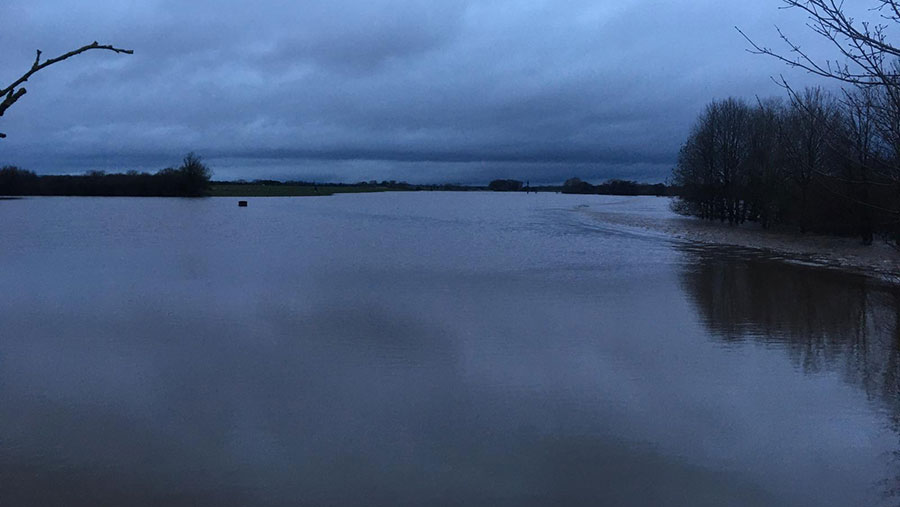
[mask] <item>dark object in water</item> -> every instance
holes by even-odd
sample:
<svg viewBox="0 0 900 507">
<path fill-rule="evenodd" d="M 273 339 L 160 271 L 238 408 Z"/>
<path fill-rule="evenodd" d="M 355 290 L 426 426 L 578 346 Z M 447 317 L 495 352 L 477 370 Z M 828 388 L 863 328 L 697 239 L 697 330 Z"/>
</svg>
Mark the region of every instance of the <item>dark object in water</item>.
<svg viewBox="0 0 900 507">
<path fill-rule="evenodd" d="M 248 201 L 238 201 L 238 206 L 241 207 L 247 207 L 248 205 Z"/>
</svg>

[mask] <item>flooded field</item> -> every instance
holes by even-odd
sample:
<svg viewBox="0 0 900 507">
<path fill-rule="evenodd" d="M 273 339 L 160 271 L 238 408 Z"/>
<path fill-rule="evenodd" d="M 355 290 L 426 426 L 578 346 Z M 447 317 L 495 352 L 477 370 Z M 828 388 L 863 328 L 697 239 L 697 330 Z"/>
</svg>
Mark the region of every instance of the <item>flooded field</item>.
<svg viewBox="0 0 900 507">
<path fill-rule="evenodd" d="M 787 262 L 757 252 L 680 241 L 662 233 L 597 221 L 581 211 L 615 207 L 650 221 L 670 217 L 666 199 L 481 193 L 381 193 L 312 198 L 251 199 L 248 208 L 238 208 L 235 199 L 39 198 L 0 202 L 0 502 L 4 505 L 856 505 L 894 505 L 900 488 L 900 291 L 871 278 Z"/>
</svg>

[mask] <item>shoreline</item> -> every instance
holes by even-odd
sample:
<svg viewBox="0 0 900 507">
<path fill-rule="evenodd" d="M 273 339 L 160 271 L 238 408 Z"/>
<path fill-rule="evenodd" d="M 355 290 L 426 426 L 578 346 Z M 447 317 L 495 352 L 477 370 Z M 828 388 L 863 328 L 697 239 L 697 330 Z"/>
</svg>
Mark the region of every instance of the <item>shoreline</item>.
<svg viewBox="0 0 900 507">
<path fill-rule="evenodd" d="M 900 251 L 882 241 L 877 240 L 871 245 L 863 245 L 859 239 L 854 238 L 777 230 L 767 230 L 755 223 L 748 223 L 738 226 L 706 221 L 674 214 L 667 217 L 654 217 L 625 212 L 600 211 L 591 207 L 576 209 L 595 220 L 613 225 L 637 228 L 656 233 L 661 233 L 675 240 L 710 245 L 736 247 L 774 254 L 787 260 L 824 268 L 838 269 L 871 277 L 893 284 L 900 284 Z"/>
</svg>

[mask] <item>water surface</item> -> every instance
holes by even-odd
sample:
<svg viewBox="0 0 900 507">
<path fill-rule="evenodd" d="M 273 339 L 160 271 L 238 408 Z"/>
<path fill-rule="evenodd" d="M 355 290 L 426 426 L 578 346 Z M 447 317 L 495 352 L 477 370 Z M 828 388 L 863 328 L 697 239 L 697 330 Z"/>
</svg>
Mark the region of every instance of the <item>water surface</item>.
<svg viewBox="0 0 900 507">
<path fill-rule="evenodd" d="M 673 242 L 663 236 L 592 221 L 580 208 L 611 209 L 663 218 L 669 215 L 665 199 L 480 193 L 384 193 L 312 198 L 251 199 L 249 208 L 237 208 L 235 199 L 35 198 L 0 203 L 0 504 L 12 505 L 891 505 L 900 472 L 895 456 L 900 432 L 898 329 L 900 292 L 862 277 L 778 262 L 758 253 Z"/>
</svg>

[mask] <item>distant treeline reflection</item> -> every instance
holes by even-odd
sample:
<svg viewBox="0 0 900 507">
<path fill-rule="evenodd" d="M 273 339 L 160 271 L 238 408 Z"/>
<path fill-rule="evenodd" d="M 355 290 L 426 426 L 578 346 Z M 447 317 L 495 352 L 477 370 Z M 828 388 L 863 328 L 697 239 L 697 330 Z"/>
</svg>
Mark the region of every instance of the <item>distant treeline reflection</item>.
<svg viewBox="0 0 900 507">
<path fill-rule="evenodd" d="M 757 340 L 784 344 L 791 358 L 806 372 L 834 371 L 842 374 L 847 381 L 862 388 L 869 397 L 881 399 L 891 410 L 900 431 L 900 295 L 900 291 L 863 277 L 774 261 L 721 252 L 706 252 L 687 247 L 684 252 L 691 260 L 682 275 L 682 285 L 710 332 L 725 341 Z"/>
<path fill-rule="evenodd" d="M 108 173 L 97 171 L 93 171 L 83 175 L 38 175 L 33 172 L 12 166 L 0 167 L 0 195 L 15 196 L 35 195 L 52 196 L 149 196 L 172 197 L 197 197 L 206 195 L 210 186 L 211 171 L 196 154 L 188 154 L 183 160 L 182 165 L 176 168 L 166 168 L 152 174 L 133 171 L 125 173 Z"/>
</svg>

